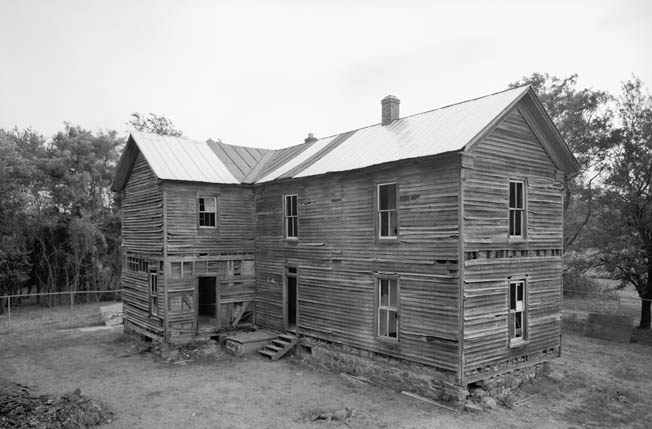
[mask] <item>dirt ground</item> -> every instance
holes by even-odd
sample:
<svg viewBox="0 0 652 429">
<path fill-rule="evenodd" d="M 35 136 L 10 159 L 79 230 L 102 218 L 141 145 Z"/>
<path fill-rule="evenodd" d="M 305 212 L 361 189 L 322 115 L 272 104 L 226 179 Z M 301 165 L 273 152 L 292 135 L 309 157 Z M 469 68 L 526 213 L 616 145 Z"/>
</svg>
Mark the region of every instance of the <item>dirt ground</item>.
<svg viewBox="0 0 652 429">
<path fill-rule="evenodd" d="M 190 362 L 169 363 L 144 350 L 143 342 L 124 335 L 120 329 L 83 332 L 78 329 L 47 328 L 0 330 L 0 379 L 32 386 L 38 393 L 59 394 L 79 388 L 84 395 L 101 402 L 113 412 L 116 417 L 106 428 L 195 428 L 210 427 L 233 428 L 273 428 L 326 427 L 325 421 L 311 422 L 311 415 L 345 409 L 353 410 L 353 416 L 345 422 L 332 421 L 328 427 L 383 428 L 401 428 L 618 427 L 649 428 L 652 424 L 652 380 L 649 369 L 652 347 L 638 344 L 617 344 L 573 334 L 564 335 L 562 357 L 552 364 L 557 376 L 526 385 L 516 393 L 517 405 L 510 409 L 502 407 L 476 414 L 451 411 L 401 395 L 398 391 L 353 383 L 339 374 L 309 366 L 292 356 L 273 362 L 258 356 L 234 357 L 220 350 L 213 354 L 194 356 Z"/>
</svg>

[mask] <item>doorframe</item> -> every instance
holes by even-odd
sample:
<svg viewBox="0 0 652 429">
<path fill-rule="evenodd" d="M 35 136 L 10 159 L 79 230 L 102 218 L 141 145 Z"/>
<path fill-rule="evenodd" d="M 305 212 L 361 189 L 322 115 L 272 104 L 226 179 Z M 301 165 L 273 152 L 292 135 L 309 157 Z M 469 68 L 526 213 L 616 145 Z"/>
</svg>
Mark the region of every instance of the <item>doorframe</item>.
<svg viewBox="0 0 652 429">
<path fill-rule="evenodd" d="M 285 264 L 283 268 L 283 329 L 288 332 L 289 328 L 289 308 L 288 304 L 289 296 L 287 277 L 293 277 L 296 279 L 295 284 L 295 330 L 298 335 L 299 327 L 299 278 L 299 273 L 298 266 L 293 264 Z M 296 273 L 289 273 L 287 269 L 295 267 Z"/>
<path fill-rule="evenodd" d="M 215 316 L 216 320 L 215 327 L 217 330 L 221 329 L 221 323 L 220 300 L 220 283 L 218 277 L 214 275 L 198 275 L 194 277 L 196 277 L 194 297 L 195 305 L 195 315 L 194 319 L 195 329 L 196 334 L 199 330 L 199 324 L 198 320 L 199 314 L 199 284 L 201 278 L 215 278 Z"/>
</svg>

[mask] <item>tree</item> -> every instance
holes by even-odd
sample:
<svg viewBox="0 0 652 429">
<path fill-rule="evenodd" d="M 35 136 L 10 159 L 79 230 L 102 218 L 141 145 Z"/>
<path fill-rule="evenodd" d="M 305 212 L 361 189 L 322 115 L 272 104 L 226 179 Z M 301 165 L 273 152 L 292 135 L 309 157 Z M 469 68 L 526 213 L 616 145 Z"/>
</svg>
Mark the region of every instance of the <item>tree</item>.
<svg viewBox="0 0 652 429">
<path fill-rule="evenodd" d="M 179 137 L 183 137 L 183 133 L 175 127 L 171 120 L 162 115 L 158 115 L 150 112 L 147 118 L 139 113 L 134 113 L 131 115 L 132 119 L 126 124 L 131 126 L 138 131 L 143 131 L 161 135 L 167 135 Z"/>
<path fill-rule="evenodd" d="M 9 131 L 0 130 L 0 295 L 13 294 L 18 294 L 28 282 L 33 264 L 30 257 L 29 240 L 30 228 L 27 214 L 37 208 L 36 200 L 32 191 L 33 185 L 41 179 L 32 159 L 37 159 L 43 155 L 42 147 L 43 137 L 29 129 L 21 132 L 16 129 Z M 4 302 L 0 300 L 0 314 L 4 311 Z"/>
<path fill-rule="evenodd" d="M 596 228 L 594 245 L 599 251 L 599 262 L 615 278 L 621 280 L 621 287 L 631 284 L 635 287 L 642 301 L 639 329 L 650 329 L 651 321 L 652 279 L 652 98 L 645 91 L 640 79 L 635 78 L 622 84 L 622 92 L 618 100 L 618 114 L 620 125 L 615 134 L 618 142 L 608 166 L 608 176 L 606 180 L 606 194 L 602 201 L 598 228 Z"/>
<path fill-rule="evenodd" d="M 64 130 L 58 133 L 49 141 L 30 130 L 0 130 L 0 295 L 18 292 L 35 284 L 37 291 L 93 290 L 109 288 L 116 282 L 120 268 L 120 230 L 119 211 L 110 189 L 119 154 L 118 150 L 125 142 L 115 131 L 94 133 L 66 123 Z"/>
</svg>

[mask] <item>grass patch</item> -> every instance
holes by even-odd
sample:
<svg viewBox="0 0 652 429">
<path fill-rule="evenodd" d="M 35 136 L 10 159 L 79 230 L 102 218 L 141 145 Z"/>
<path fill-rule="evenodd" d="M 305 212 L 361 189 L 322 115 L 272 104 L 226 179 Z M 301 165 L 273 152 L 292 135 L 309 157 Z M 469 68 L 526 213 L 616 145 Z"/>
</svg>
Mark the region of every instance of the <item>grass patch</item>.
<svg viewBox="0 0 652 429">
<path fill-rule="evenodd" d="M 565 421 L 585 427 L 619 427 L 648 428 L 650 421 L 650 404 L 645 403 L 642 394 L 632 390 L 609 386 L 604 387 L 595 387 L 584 394 L 582 402 L 577 406 L 567 409 L 564 415 Z"/>
</svg>

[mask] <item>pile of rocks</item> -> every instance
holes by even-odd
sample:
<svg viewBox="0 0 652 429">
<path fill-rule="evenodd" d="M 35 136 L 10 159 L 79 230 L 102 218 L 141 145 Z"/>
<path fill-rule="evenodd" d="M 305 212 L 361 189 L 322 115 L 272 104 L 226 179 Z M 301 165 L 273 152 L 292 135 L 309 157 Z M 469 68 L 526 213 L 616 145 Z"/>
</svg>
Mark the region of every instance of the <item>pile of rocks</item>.
<svg viewBox="0 0 652 429">
<path fill-rule="evenodd" d="M 37 395 L 32 392 L 29 387 L 14 383 L 0 382 L 0 427 L 17 428 L 85 428 L 111 422 L 114 415 L 99 403 L 82 395 L 80 389 L 65 394 L 60 397 L 49 395 Z"/>
</svg>

